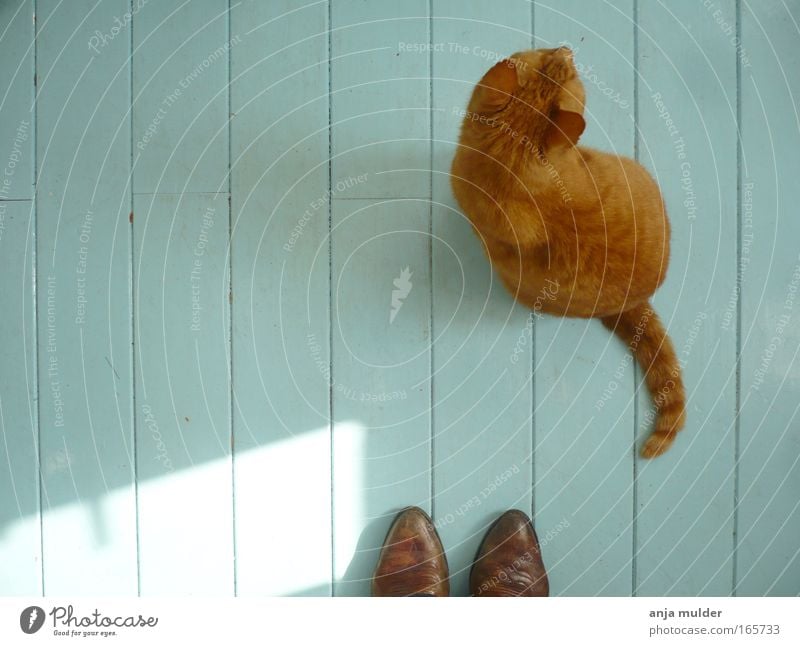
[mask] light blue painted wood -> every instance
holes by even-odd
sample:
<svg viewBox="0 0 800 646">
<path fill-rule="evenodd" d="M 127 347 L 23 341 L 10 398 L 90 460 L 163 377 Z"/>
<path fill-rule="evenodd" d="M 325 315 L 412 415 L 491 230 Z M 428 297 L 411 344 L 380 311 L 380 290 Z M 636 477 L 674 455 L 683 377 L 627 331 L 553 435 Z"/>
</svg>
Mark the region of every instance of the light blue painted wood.
<svg viewBox="0 0 800 646">
<path fill-rule="evenodd" d="M 37 258 L 36 262 L 39 357 L 39 410 L 43 499 L 42 522 L 44 577 L 44 593 L 51 595 L 136 594 L 136 517 L 133 475 L 129 213 L 130 209 L 129 27 L 125 27 L 96 54 L 87 45 L 95 30 L 107 34 L 128 9 L 128 1 L 70 3 L 69 7 L 50 0 L 37 2 Z"/>
<path fill-rule="evenodd" d="M 234 589 L 233 554 L 233 505 L 231 465 L 230 342 L 228 259 L 229 236 L 227 90 L 229 51 L 236 41 L 228 35 L 227 1 L 205 0 L 201 2 L 166 2 L 145 4 L 133 17 L 133 64 L 134 238 L 134 279 L 137 467 L 138 477 L 139 576 L 141 594 L 232 593 Z M 202 571 L 194 565 L 199 559 L 205 563 Z"/>
<path fill-rule="evenodd" d="M 133 144 L 136 193 L 177 193 L 185 191 L 202 192 L 225 189 L 228 169 L 227 106 L 228 52 L 238 41 L 228 35 L 227 0 L 172 0 L 168 2 L 148 2 L 136 11 L 134 18 L 133 113 Z"/>
<path fill-rule="evenodd" d="M 544 317 L 536 322 L 535 341 L 536 458 L 534 491 L 537 525 L 544 529 L 563 526 L 545 548 L 553 593 L 569 595 L 627 595 L 631 594 L 633 527 L 633 362 L 623 346 L 599 321 Z M 634 81 L 633 58 L 632 1 L 626 0 L 591 5 L 577 1 L 536 3 L 535 20 L 536 45 L 540 47 L 553 47 L 565 43 L 571 46 L 586 89 L 586 130 L 580 142 L 603 150 L 632 156 L 634 128 L 632 117 Z M 611 97 L 602 93 L 605 86 L 614 89 Z"/>
<path fill-rule="evenodd" d="M 329 412 L 329 214 L 327 196 L 329 179 L 327 4 L 285 0 L 267 3 L 255 1 L 241 3 L 232 9 L 231 32 L 243 39 L 232 52 L 232 248 L 233 383 L 234 405 L 234 469 L 236 500 L 236 577 L 238 595 L 328 595 L 331 590 L 331 458 Z"/>
<path fill-rule="evenodd" d="M 0 4 L 0 57 L 5 63 L 0 68 L 0 256 L 3 260 L 3 278 L 0 282 L 0 307 L 5 314 L 0 320 L 0 367 L 0 408 L 0 559 L 5 565 L 0 574 L 0 595 L 33 595 L 41 593 L 41 546 L 35 363 L 36 343 L 33 295 L 34 221 L 32 176 L 33 160 L 33 3 L 29 0 Z"/>
<path fill-rule="evenodd" d="M 140 593 L 145 594 L 233 594 L 233 505 L 232 498 L 229 364 L 228 195 L 188 194 L 176 195 L 135 196 L 134 209 L 134 276 L 137 478 Z"/>
<path fill-rule="evenodd" d="M 334 182 L 346 178 L 356 169 L 359 173 L 368 170 L 374 174 L 370 181 L 356 186 L 350 192 L 351 197 L 421 197 L 430 195 L 429 158 L 430 113 L 429 108 L 429 57 L 424 49 L 428 42 L 428 0 L 414 0 L 398 3 L 357 0 L 337 0 L 332 3 L 331 61 L 333 92 L 331 99 L 333 129 L 332 136 L 333 151 L 332 174 Z"/>
<path fill-rule="evenodd" d="M 332 395 L 333 401 L 334 591 L 336 595 L 366 595 L 379 550 L 395 513 L 409 504 L 430 509 L 430 291 L 429 200 L 366 201 L 341 199 L 333 201 L 332 264 Z"/>
<path fill-rule="evenodd" d="M 334 586 L 335 595 L 364 595 L 369 593 L 369 582 L 383 539 L 395 513 L 410 504 L 430 509 L 430 244 L 429 240 L 430 150 L 429 56 L 423 47 L 429 42 L 428 3 L 422 0 L 399 4 L 346 0 L 332 3 L 331 65 L 332 221 L 331 323 L 333 440 Z M 352 201 L 358 197 L 405 197 L 417 199 L 393 201 Z"/>
<path fill-rule="evenodd" d="M 672 226 L 671 260 L 667 280 L 652 301 L 671 336 L 682 367 L 688 399 L 686 428 L 667 454 L 655 461 L 639 461 L 637 488 L 636 594 L 641 595 L 727 595 L 731 588 L 735 459 L 736 309 L 728 305 L 736 287 L 736 63 L 734 45 L 702 3 L 678 3 L 671 5 L 641 4 L 639 14 L 639 157 L 661 184 Z M 643 383 L 639 386 L 637 444 L 641 442 L 652 429 L 653 407 Z M 735 21 L 735 2 L 716 2 L 716 8 L 731 21 Z"/>
<path fill-rule="evenodd" d="M 531 511 L 532 388 L 530 354 L 514 362 L 512 358 L 518 340 L 526 335 L 527 311 L 517 305 L 492 273 L 484 252 L 465 216 L 459 212 L 451 193 L 449 175 L 463 111 L 474 86 L 498 57 L 531 47 L 529 2 L 507 2 L 501 15 L 491 3 L 435 2 L 433 32 L 434 117 L 433 180 L 434 389 L 433 398 L 434 448 L 433 454 L 435 519 L 446 547 L 451 569 L 453 595 L 467 594 L 469 568 L 485 532 L 498 515 L 510 507 Z"/>
<path fill-rule="evenodd" d="M 606 1 L 469 3 L 439 0 L 396 4 L 352 0 L 244 2 L 216 0 L 163 2 L 14 0 L 0 5 L 0 251 L 5 269 L 0 285 L 0 550 L 0 594 L 189 594 L 292 595 L 365 594 L 378 549 L 394 513 L 409 503 L 431 510 L 449 556 L 454 594 L 464 594 L 474 552 L 488 525 L 509 506 L 534 512 L 554 595 L 799 594 L 798 307 L 797 202 L 797 12 L 791 3 Z M 449 172 L 462 110 L 475 83 L 497 58 L 530 47 L 532 17 L 538 46 L 572 44 L 588 91 L 586 144 L 638 157 L 658 176 L 673 223 L 672 268 L 655 302 L 682 360 L 690 399 L 687 429 L 667 455 L 651 463 L 633 454 L 649 430 L 650 399 L 641 386 L 635 401 L 632 362 L 620 343 L 595 321 L 530 319 L 493 277 L 480 244 L 452 200 Z M 743 145 L 737 203 L 736 156 L 737 55 Z M 200 258 L 199 330 L 192 330 L 193 262 Z M 684 160 L 653 96 L 657 91 L 686 145 Z M 638 141 L 633 118 L 634 64 L 638 66 Z M 683 161 L 689 161 L 694 204 L 688 203 Z M 34 3 L 38 23 L 37 69 L 32 44 Z M 38 82 L 36 117 L 32 111 L 34 71 Z M 595 404 L 614 381 L 614 391 L 600 408 Z M 735 41 L 739 11 L 742 43 Z"/>
<path fill-rule="evenodd" d="M 741 372 L 740 402 L 738 508 L 735 593 L 739 595 L 798 595 L 800 588 L 798 493 L 800 489 L 798 398 L 800 387 L 798 318 L 800 314 L 800 259 L 797 246 L 800 230 L 796 213 L 800 190 L 797 181 L 799 136 L 797 102 L 800 86 L 795 70 L 800 62 L 796 25 L 800 19 L 797 4 L 772 1 L 757 3 L 742 2 L 741 13 L 742 46 L 747 59 L 741 66 L 741 117 L 743 144 L 741 175 L 741 259 L 750 258 L 742 267 Z"/>
<path fill-rule="evenodd" d="M 0 541 L 0 557 L 5 565 L 0 572 L 0 595 L 40 595 L 42 582 L 40 504 L 36 410 L 35 347 L 36 343 L 33 296 L 34 211 L 31 201 L 0 201 L 0 252 L 5 266 L 0 288 L 0 306 L 5 314 L 0 320 L 0 364 L 6 368 L 0 376 Z M 33 152 L 29 143 L 24 150 L 27 155 Z"/>
<path fill-rule="evenodd" d="M 0 70 L 0 161 L 4 164 L 0 178 L 0 200 L 19 199 L 31 199 L 33 195 L 33 156 L 31 148 L 33 137 L 33 86 L 34 64 L 33 25 L 33 0 L 15 0 L 0 4 L 0 56 L 4 62 Z"/>
</svg>

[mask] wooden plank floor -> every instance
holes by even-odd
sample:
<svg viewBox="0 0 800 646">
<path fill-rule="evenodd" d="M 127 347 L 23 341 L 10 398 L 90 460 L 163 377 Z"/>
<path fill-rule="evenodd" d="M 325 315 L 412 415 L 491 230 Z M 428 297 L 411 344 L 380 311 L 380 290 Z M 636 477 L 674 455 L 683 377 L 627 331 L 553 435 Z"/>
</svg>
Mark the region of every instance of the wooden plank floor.
<svg viewBox="0 0 800 646">
<path fill-rule="evenodd" d="M 799 223 L 800 97 L 800 6 L 797 2 L 584 0 L 410 0 L 193 0 L 10 0 L 0 5 L 0 306 L 0 595 L 365 595 L 381 542 L 395 512 L 410 504 L 430 511 L 448 551 L 454 595 L 466 594 L 470 562 L 488 525 L 506 508 L 522 508 L 534 518 L 555 595 L 800 595 L 800 288 Z M 651 402 L 625 348 L 597 322 L 534 316 L 504 292 L 450 191 L 448 174 L 468 93 L 487 68 L 513 51 L 561 44 L 573 47 L 588 94 L 586 144 L 638 158 L 659 179 L 674 231 L 670 273 L 654 300 L 683 365 L 689 400 L 687 430 L 666 456 L 648 463 L 636 456 L 651 416 Z"/>
</svg>

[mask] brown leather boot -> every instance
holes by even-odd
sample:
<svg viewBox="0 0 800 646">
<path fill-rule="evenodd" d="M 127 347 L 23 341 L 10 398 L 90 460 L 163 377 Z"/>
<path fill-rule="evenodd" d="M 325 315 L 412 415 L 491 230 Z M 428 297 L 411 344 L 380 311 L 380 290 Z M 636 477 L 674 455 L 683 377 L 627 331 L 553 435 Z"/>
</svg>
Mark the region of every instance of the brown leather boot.
<svg viewBox="0 0 800 646">
<path fill-rule="evenodd" d="M 372 596 L 449 596 L 449 574 L 447 561 L 441 541 L 429 516 L 422 510 L 416 507 L 409 507 L 398 514 L 389 530 L 381 551 L 372 581 Z"/>
<path fill-rule="evenodd" d="M 491 526 L 482 543 L 470 574 L 470 591 L 473 596 L 549 596 L 549 585 L 537 538 L 531 522 L 526 514 L 518 510 L 511 510 L 506 512 Z"/>
</svg>

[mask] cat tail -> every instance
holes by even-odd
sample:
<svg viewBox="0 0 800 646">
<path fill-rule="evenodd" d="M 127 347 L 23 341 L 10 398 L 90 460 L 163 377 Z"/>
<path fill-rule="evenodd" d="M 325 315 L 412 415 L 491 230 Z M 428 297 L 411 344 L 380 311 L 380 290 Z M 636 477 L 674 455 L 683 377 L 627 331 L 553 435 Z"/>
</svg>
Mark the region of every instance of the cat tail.
<svg viewBox="0 0 800 646">
<path fill-rule="evenodd" d="M 679 363 L 671 341 L 662 323 L 649 302 L 645 301 L 629 310 L 602 318 L 603 324 L 617 334 L 633 353 L 643 372 L 647 386 L 656 406 L 657 416 L 654 430 L 641 449 L 642 457 L 651 458 L 660 455 L 668 449 L 685 423 L 686 396 Z"/>
</svg>

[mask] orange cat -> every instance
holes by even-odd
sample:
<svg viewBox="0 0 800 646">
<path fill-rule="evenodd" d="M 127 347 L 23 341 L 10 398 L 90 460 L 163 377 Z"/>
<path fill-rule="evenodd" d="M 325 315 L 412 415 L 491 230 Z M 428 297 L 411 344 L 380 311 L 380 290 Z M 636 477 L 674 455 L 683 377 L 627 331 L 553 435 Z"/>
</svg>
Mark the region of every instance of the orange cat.
<svg viewBox="0 0 800 646">
<path fill-rule="evenodd" d="M 655 429 L 642 448 L 643 457 L 654 457 L 666 451 L 685 422 L 685 394 L 678 362 L 671 342 L 648 299 L 664 280 L 668 264 L 670 228 L 659 188 L 645 169 L 634 160 L 576 145 L 585 125 L 583 116 L 585 93 L 567 48 L 521 52 L 495 65 L 474 89 L 462 127 L 459 146 L 452 167 L 452 186 L 459 204 L 470 219 L 497 273 L 518 301 L 551 314 L 578 317 L 597 317 L 627 343 L 641 366 L 658 411 Z"/>
</svg>

